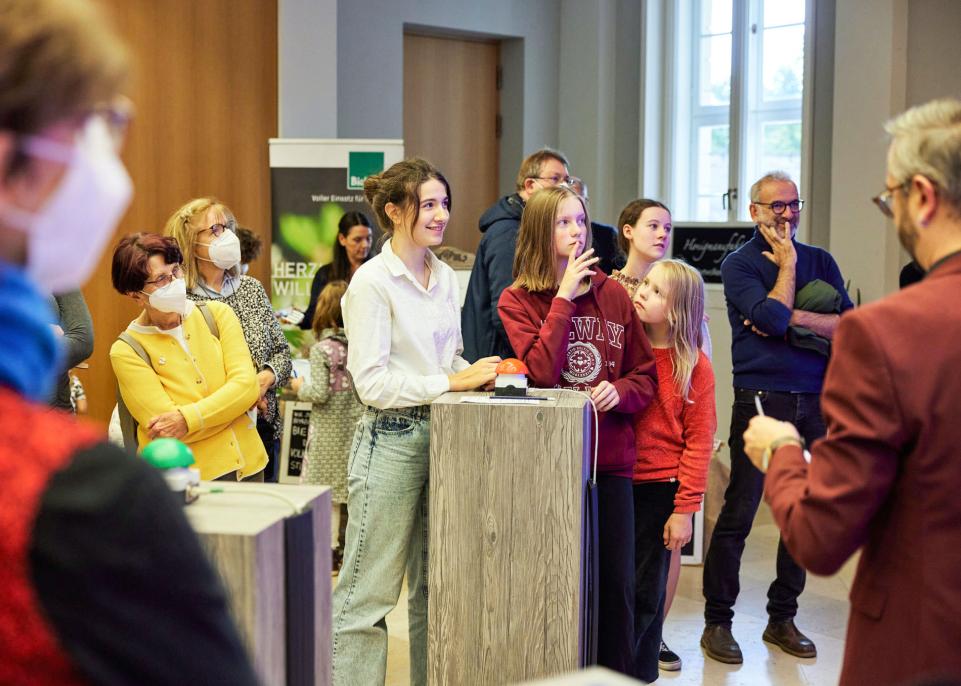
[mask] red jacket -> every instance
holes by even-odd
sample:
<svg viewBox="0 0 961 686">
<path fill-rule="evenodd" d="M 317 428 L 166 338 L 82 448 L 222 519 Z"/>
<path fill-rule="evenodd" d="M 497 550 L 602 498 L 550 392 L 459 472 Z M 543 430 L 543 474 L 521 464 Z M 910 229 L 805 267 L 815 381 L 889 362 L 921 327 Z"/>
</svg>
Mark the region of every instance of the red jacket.
<svg viewBox="0 0 961 686">
<path fill-rule="evenodd" d="M 73 458 L 76 451 L 94 444 L 98 437 L 92 429 L 75 423 L 66 414 L 28 403 L 7 388 L 0 388 L 0 474 L 5 490 L 0 511 L 0 528 L 4 533 L 0 543 L 0 581 L 4 590 L 0 598 L 0 684 L 75 684 L 86 683 L 65 651 L 40 601 L 32 577 L 30 554 L 32 534 L 41 499 L 52 476 Z"/>
<path fill-rule="evenodd" d="M 806 464 L 799 449 L 787 445 L 772 456 L 764 490 L 787 549 L 800 565 L 817 574 L 834 574 L 857 549 L 862 549 L 850 596 L 850 608 L 841 685 L 918 683 L 938 675 L 961 678 L 961 458 L 961 422 L 959 416 L 961 349 L 961 253 L 930 270 L 922 282 L 843 315 L 835 335 L 821 402 L 828 435 L 813 445 L 811 465 Z"/>
<path fill-rule="evenodd" d="M 500 298 L 498 310 L 514 352 L 528 366 L 530 379 L 535 387 L 589 390 L 606 379 L 616 387 L 621 402 L 612 411 L 599 413 L 598 450 L 598 473 L 630 478 L 635 458 L 633 416 L 647 407 L 657 388 L 656 369 L 652 349 L 624 288 L 601 273 L 592 276 L 591 290 L 572 301 L 555 297 L 556 289 L 548 292 L 533 292 L 514 287 L 504 290 Z"/>
<path fill-rule="evenodd" d="M 659 348 L 654 350 L 659 381 L 657 396 L 644 413 L 638 415 L 635 422 L 637 458 L 634 468 L 633 478 L 635 483 L 672 480 L 677 479 L 680 483 L 674 501 L 676 513 L 690 513 L 699 510 L 703 496 L 716 428 L 715 385 L 711 363 L 703 351 L 699 351 L 699 359 L 693 371 L 689 396 L 692 402 L 686 402 L 673 382 L 673 357 L 670 349 Z"/>
</svg>

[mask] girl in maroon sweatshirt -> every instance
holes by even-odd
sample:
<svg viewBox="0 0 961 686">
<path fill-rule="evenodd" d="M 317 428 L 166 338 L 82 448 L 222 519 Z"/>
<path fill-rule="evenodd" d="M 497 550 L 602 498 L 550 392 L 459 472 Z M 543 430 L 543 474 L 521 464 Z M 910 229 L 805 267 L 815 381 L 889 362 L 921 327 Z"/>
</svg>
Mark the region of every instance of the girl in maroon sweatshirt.
<svg viewBox="0 0 961 686">
<path fill-rule="evenodd" d="M 636 585 L 635 629 L 637 677 L 649 683 L 657 678 L 668 570 L 671 553 L 686 545 L 692 535 L 692 516 L 701 506 L 716 428 L 715 385 L 711 362 L 700 348 L 705 295 L 703 280 L 696 269 L 678 260 L 666 260 L 654 264 L 640 283 L 634 297 L 634 305 L 654 348 L 659 385 L 656 399 L 637 417 L 635 426 L 636 456 L 634 476 Z"/>
<path fill-rule="evenodd" d="M 599 413 L 598 442 L 598 513 L 600 569 L 598 635 L 598 663 L 626 674 L 633 673 L 634 580 L 632 471 L 635 458 L 633 416 L 647 407 L 657 387 L 652 349 L 623 287 L 591 268 L 599 259 L 583 247 L 591 244 L 590 222 L 584 202 L 570 187 L 558 186 L 537 191 L 527 202 L 521 221 L 514 264 L 515 283 L 501 294 L 498 310 L 514 352 L 527 365 L 532 383 L 538 387 L 570 388 L 589 392 Z"/>
</svg>

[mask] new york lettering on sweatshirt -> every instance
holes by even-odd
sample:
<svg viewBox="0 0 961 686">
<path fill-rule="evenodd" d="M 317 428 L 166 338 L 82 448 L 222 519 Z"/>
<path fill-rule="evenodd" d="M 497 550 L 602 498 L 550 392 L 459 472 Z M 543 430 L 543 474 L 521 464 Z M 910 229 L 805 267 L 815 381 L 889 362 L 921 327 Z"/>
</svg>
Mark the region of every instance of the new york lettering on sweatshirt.
<svg viewBox="0 0 961 686">
<path fill-rule="evenodd" d="M 556 297 L 556 291 L 531 292 L 521 288 L 509 288 L 501 295 L 498 310 L 516 356 L 526 363 L 533 386 L 543 388 L 568 388 L 588 390 L 607 380 L 615 386 L 621 402 L 613 409 L 599 414 L 599 472 L 624 476 L 631 476 L 634 458 L 632 418 L 634 414 L 646 408 L 655 392 L 657 383 L 653 352 L 628 296 L 622 287 L 599 273 L 593 276 L 590 290 L 572 301 Z"/>
<path fill-rule="evenodd" d="M 568 384 L 554 383 L 555 388 L 576 388 L 590 384 L 599 378 L 602 365 L 612 369 L 616 366 L 614 360 L 605 358 L 600 349 L 606 344 L 618 350 L 623 348 L 625 325 L 595 316 L 576 316 L 571 318 L 573 327 L 569 334 L 569 341 L 567 351 L 567 362 L 560 375 Z M 546 320 L 541 320 L 541 328 L 546 324 Z"/>
</svg>

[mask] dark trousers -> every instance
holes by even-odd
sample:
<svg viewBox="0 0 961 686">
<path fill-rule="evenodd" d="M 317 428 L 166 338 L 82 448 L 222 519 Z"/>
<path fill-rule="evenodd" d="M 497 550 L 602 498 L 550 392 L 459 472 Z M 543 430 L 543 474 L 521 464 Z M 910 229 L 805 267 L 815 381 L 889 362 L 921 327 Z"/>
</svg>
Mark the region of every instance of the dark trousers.
<svg viewBox="0 0 961 686">
<path fill-rule="evenodd" d="M 825 427 L 820 408 L 820 396 L 816 394 L 759 391 L 735 388 L 729 443 L 731 458 L 730 482 L 725 493 L 725 501 L 714 529 L 703 572 L 706 624 L 730 625 L 733 618 L 733 607 L 739 593 L 739 571 L 741 558 L 763 491 L 764 475 L 753 466 L 744 452 L 743 434 L 751 418 L 757 414 L 754 397 L 760 397 L 765 413 L 769 416 L 793 423 L 808 444 L 824 435 Z M 797 611 L 797 599 L 805 585 L 805 572 L 791 557 L 783 543 L 779 540 L 776 565 L 776 577 L 769 588 L 767 609 L 771 622 L 793 619 Z"/>
<path fill-rule="evenodd" d="M 634 525 L 632 483 L 630 477 L 597 475 L 599 577 L 598 584 L 599 607 L 598 614 L 598 643 L 597 664 L 630 676 L 633 670 L 634 582 Z"/>
<path fill-rule="evenodd" d="M 662 631 L 667 578 L 671 554 L 665 547 L 663 538 L 664 526 L 674 510 L 674 498 L 679 484 L 675 481 L 635 483 L 633 487 L 634 501 L 635 551 L 635 597 L 634 620 L 635 650 L 635 677 L 645 682 L 652 682 L 658 678 L 658 658 Z"/>
<path fill-rule="evenodd" d="M 264 481 L 272 483 L 277 482 L 279 477 L 278 468 L 279 442 L 275 434 L 273 424 L 264 420 L 264 418 L 258 415 L 257 420 L 257 430 L 267 453 L 268 461 L 264 471 Z"/>
</svg>

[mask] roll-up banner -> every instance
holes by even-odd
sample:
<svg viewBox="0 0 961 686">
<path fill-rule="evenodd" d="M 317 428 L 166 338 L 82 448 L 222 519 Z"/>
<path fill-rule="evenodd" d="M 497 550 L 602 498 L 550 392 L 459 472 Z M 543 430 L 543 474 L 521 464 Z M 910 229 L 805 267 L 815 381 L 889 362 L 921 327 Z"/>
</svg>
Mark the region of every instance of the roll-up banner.
<svg viewBox="0 0 961 686">
<path fill-rule="evenodd" d="M 363 211 L 377 225 L 363 194 L 363 182 L 368 175 L 380 172 L 403 158 L 403 140 L 347 139 L 269 139 L 272 217 L 271 280 L 272 305 L 283 321 L 292 310 L 304 311 L 308 305 L 312 280 L 317 269 L 330 261 L 341 215 L 349 211 Z M 295 351 L 302 350 L 306 342 L 299 327 L 284 325 L 285 333 Z M 379 233 L 375 227 L 374 244 L 376 249 Z"/>
</svg>

